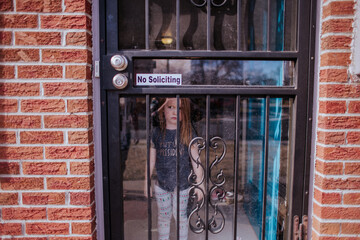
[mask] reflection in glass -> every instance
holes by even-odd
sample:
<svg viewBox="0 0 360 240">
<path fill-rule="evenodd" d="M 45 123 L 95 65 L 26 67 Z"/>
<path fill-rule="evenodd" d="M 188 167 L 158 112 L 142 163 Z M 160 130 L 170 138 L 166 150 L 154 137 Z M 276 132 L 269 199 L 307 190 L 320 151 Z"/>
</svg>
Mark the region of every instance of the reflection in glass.
<svg viewBox="0 0 360 240">
<path fill-rule="evenodd" d="M 126 1 L 120 0 L 122 1 L 118 1 L 118 10 L 119 20 L 118 27 L 119 45 L 119 49 L 145 49 L 145 2 L 142 0 L 138 0 Z M 112 16 L 108 16 L 109 19 Z"/>
<path fill-rule="evenodd" d="M 152 198 L 150 198 L 150 206 L 144 194 L 147 144 L 146 135 L 146 124 L 150 124 L 151 132 L 150 155 L 152 147 L 162 158 L 171 157 L 173 166 L 168 171 L 174 180 L 172 197 L 176 197 L 176 186 L 180 191 L 180 214 L 182 221 L 179 231 L 183 236 L 186 232 L 190 240 L 205 239 L 205 224 L 215 220 L 217 224 L 209 228 L 208 239 L 233 239 L 233 229 L 237 227 L 237 239 L 261 239 L 261 232 L 265 231 L 266 239 L 284 239 L 287 220 L 290 179 L 289 168 L 291 160 L 290 145 L 290 131 L 292 123 L 292 99 L 278 98 L 270 98 L 269 119 L 268 166 L 266 202 L 266 209 L 262 209 L 263 203 L 263 192 L 265 132 L 265 98 L 245 98 L 241 100 L 240 114 L 235 113 L 236 97 L 211 97 L 209 118 L 209 159 L 206 160 L 206 144 L 203 143 L 206 139 L 206 97 L 180 98 L 180 113 L 187 112 L 184 101 L 189 104 L 190 116 L 181 115 L 180 128 L 183 129 L 182 120 L 187 118 L 192 133 L 190 139 L 198 138 L 202 139 L 197 146 L 198 155 L 191 152 L 201 163 L 200 174 L 195 178 L 188 178 L 188 174 L 198 167 L 191 162 L 190 154 L 179 162 L 180 169 L 176 169 L 176 142 L 174 134 L 177 128 L 170 130 L 172 137 L 168 136 L 167 132 L 159 131 L 161 124 L 166 124 L 165 111 L 177 111 L 176 107 L 167 108 L 166 99 L 153 97 L 150 104 L 151 122 L 146 123 L 146 106 L 144 97 L 121 97 L 120 101 L 121 161 L 121 177 L 123 181 L 123 197 L 124 239 L 128 240 L 147 239 L 150 219 L 152 239 L 158 239 L 161 231 L 159 215 L 165 206 L 158 203 L 164 203 L 158 195 L 166 194 L 159 191 L 162 176 L 158 169 L 162 168 L 160 161 L 155 163 L 151 183 Z M 171 217 L 169 234 L 171 239 L 176 239 L 176 205 L 171 201 L 169 213 Z M 235 159 L 236 144 L 235 127 L 237 118 L 240 124 L 239 159 Z M 193 227 L 200 218 L 203 224 L 202 231 L 195 232 Z M 203 198 L 199 199 L 194 191 L 197 183 L 202 190 Z M 180 156 L 185 156 L 187 146 L 183 144 L 179 145 Z M 237 225 L 234 225 L 235 201 L 237 195 Z M 266 211 L 266 220 L 265 229 L 262 229 L 262 212 Z M 238 168 L 238 179 L 234 180 L 235 172 L 235 161 L 239 161 Z M 194 211 L 197 205 L 203 201 L 203 206 Z M 199 180 L 208 173 L 209 179 Z M 238 189 L 233 188 L 235 180 L 238 184 Z M 208 209 L 208 219 L 206 219 L 205 209 Z M 175 181 L 178 172 L 180 182 Z M 173 127 L 177 123 L 170 119 Z M 150 207 L 152 216 L 147 214 Z M 182 222 L 186 222 L 187 230 L 184 226 Z"/>
<path fill-rule="evenodd" d="M 162 74 L 166 73 L 175 74 L 182 74 L 182 85 L 246 85 L 269 86 L 292 86 L 294 83 L 294 62 L 290 61 L 272 61 L 218 60 L 199 60 L 177 59 L 134 59 L 135 75 L 139 73 L 158 73 Z"/>
<path fill-rule="evenodd" d="M 148 38 L 150 50 L 168 50 L 177 49 L 176 38 L 176 27 L 179 26 L 179 50 L 208 50 L 271 51 L 296 51 L 297 27 L 297 2 L 293 0 L 278 0 L 274 1 L 262 0 L 242 0 L 239 9 L 236 0 L 211 0 L 210 9 L 207 9 L 207 0 L 180 1 L 179 8 L 179 22 L 176 22 L 176 0 L 149 0 L 149 34 Z M 145 31 L 145 0 L 124 1 L 118 0 L 118 7 L 119 25 L 118 29 L 119 39 L 119 49 L 144 49 L 146 40 Z M 207 15 L 210 10 L 210 22 L 207 22 Z M 207 33 L 207 24 L 210 29 Z M 209 39 L 210 46 L 206 45 Z"/>
<path fill-rule="evenodd" d="M 176 49 L 176 0 L 150 0 L 149 2 L 150 8 L 149 12 L 150 14 L 149 18 L 150 24 L 149 40 L 150 48 L 151 49 L 165 50 L 166 49 Z"/>
<path fill-rule="evenodd" d="M 291 111 L 292 101 L 288 99 L 272 98 L 270 100 L 269 119 L 268 166 L 266 202 L 266 220 L 265 229 L 262 229 L 263 195 L 264 153 L 265 141 L 265 99 L 259 98 L 250 98 L 245 102 L 246 110 L 246 120 L 243 124 L 245 131 L 243 137 L 244 140 L 243 145 L 246 150 L 244 154 L 246 167 L 245 174 L 244 195 L 244 210 L 258 239 L 260 239 L 262 231 L 265 231 L 266 239 L 283 239 L 285 226 L 287 221 L 286 217 L 287 209 L 286 202 L 288 202 L 289 192 L 289 179 L 290 147 L 289 138 L 291 119 Z"/>
<path fill-rule="evenodd" d="M 121 156 L 121 176 L 123 180 L 123 198 L 124 210 L 123 214 L 124 222 L 124 233 L 125 239 L 131 240 L 134 239 L 147 239 L 148 220 L 148 203 L 143 192 L 144 167 L 146 162 L 146 126 L 145 115 L 146 111 L 145 102 L 145 98 L 126 97 L 128 98 L 120 98 L 120 106 Z M 142 229 L 142 231 L 137 231 L 137 229 Z"/>
</svg>

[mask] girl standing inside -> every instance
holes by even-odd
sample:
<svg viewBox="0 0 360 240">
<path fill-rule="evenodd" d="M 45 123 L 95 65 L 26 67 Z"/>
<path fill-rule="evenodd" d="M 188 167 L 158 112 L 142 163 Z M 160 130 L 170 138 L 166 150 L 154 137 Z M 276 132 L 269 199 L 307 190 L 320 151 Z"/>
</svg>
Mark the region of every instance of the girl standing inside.
<svg viewBox="0 0 360 240">
<path fill-rule="evenodd" d="M 160 101 L 160 104 L 164 102 L 158 110 L 160 126 L 153 129 L 151 138 L 150 159 L 150 179 L 155 167 L 157 176 L 157 181 L 154 188 L 158 209 L 158 228 L 159 240 L 168 240 L 170 233 L 170 225 L 172 214 L 177 220 L 177 188 L 179 188 L 180 219 L 179 226 L 180 240 L 187 240 L 188 236 L 188 227 L 187 208 L 189 196 L 190 183 L 187 181 L 192 169 L 196 175 L 199 182 L 203 177 L 203 173 L 194 161 L 190 161 L 188 146 L 190 142 L 195 136 L 191 126 L 190 113 L 190 99 L 180 99 L 179 114 L 180 112 L 180 124 L 179 169 L 179 182 L 176 181 L 177 176 L 176 163 L 177 158 L 176 153 L 177 109 L 177 98 L 168 98 Z M 190 151 L 195 160 L 199 157 L 198 148 L 194 144 Z M 195 192 L 199 202 L 203 196 L 200 189 L 195 188 Z M 145 173 L 145 182 L 144 193 L 147 198 L 147 170 Z"/>
</svg>

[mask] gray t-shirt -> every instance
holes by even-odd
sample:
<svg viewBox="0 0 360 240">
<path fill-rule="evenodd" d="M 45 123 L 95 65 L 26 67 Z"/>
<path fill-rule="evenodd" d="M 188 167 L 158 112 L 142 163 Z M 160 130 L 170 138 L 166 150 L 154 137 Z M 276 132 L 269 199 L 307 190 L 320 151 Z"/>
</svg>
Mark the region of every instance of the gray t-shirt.
<svg viewBox="0 0 360 240">
<path fill-rule="evenodd" d="M 159 129 L 161 128 L 155 127 L 152 133 L 152 141 L 155 147 L 156 151 L 156 159 L 155 168 L 156 168 L 159 187 L 169 192 L 173 192 L 176 186 L 176 145 L 175 141 L 176 137 L 176 130 L 170 130 L 166 129 L 165 134 Z M 188 180 L 191 170 L 192 169 L 188 151 L 188 147 L 183 144 L 180 144 L 179 149 L 180 154 L 179 161 L 179 183 L 178 185 L 180 190 L 184 190 L 190 187 Z"/>
</svg>

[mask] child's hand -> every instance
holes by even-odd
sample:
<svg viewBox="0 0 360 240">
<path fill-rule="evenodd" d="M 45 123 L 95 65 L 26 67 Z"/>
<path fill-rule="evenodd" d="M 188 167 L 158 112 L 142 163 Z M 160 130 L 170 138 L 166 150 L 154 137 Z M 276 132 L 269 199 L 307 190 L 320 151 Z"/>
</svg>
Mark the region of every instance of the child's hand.
<svg viewBox="0 0 360 240">
<path fill-rule="evenodd" d="M 144 182 L 144 195 L 147 199 L 148 198 L 147 183 L 146 179 Z M 152 186 L 150 186 L 150 197 L 152 197 Z"/>
</svg>

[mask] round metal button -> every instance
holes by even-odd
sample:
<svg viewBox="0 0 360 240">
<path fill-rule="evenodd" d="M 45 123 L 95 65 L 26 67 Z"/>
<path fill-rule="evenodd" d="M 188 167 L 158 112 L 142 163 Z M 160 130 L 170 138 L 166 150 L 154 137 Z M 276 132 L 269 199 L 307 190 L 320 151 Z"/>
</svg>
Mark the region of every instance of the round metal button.
<svg viewBox="0 0 360 240">
<path fill-rule="evenodd" d="M 113 86 L 118 89 L 124 89 L 128 84 L 128 79 L 124 74 L 118 73 L 120 74 L 116 74 L 113 78 Z"/>
<path fill-rule="evenodd" d="M 110 62 L 113 68 L 118 71 L 122 71 L 126 69 L 128 65 L 128 62 L 125 56 L 119 55 L 114 55 L 111 59 L 111 61 Z"/>
</svg>

